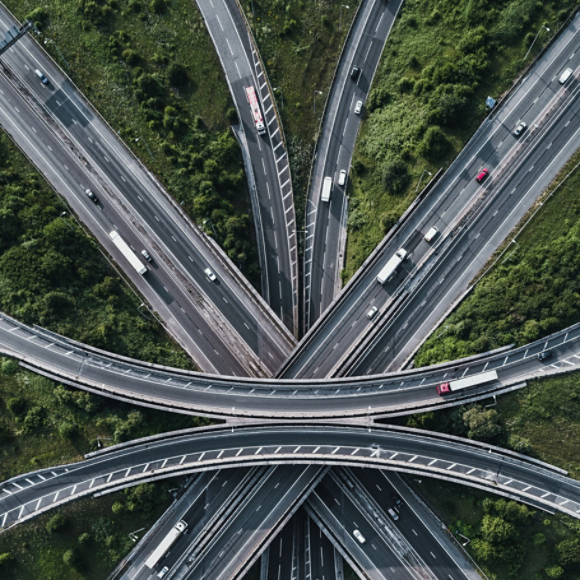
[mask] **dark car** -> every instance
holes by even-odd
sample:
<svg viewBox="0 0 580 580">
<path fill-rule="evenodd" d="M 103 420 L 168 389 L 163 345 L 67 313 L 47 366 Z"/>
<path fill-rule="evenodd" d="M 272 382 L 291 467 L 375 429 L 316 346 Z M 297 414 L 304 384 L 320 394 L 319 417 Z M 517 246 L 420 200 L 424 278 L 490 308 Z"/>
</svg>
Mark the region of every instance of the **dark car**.
<svg viewBox="0 0 580 580">
<path fill-rule="evenodd" d="M 351 74 L 351 79 L 355 82 L 358 78 L 360 74 L 361 69 L 357 66 L 353 66 L 353 68 Z"/>
<path fill-rule="evenodd" d="M 401 506 L 403 503 L 402 499 L 397 495 L 395 494 L 394 493 L 391 497 L 396 506 Z"/>
<path fill-rule="evenodd" d="M 480 171 L 476 178 L 476 181 L 480 183 L 484 181 L 487 177 L 489 175 L 489 171 L 485 168 Z"/>
<path fill-rule="evenodd" d="M 539 353 L 538 352 L 537 358 L 539 361 L 543 361 L 551 357 L 552 355 L 552 351 L 548 350 L 547 350 Z"/>
<path fill-rule="evenodd" d="M 86 189 L 85 192 L 90 199 L 95 203 L 98 203 L 98 199 L 96 195 L 89 189 Z"/>
</svg>

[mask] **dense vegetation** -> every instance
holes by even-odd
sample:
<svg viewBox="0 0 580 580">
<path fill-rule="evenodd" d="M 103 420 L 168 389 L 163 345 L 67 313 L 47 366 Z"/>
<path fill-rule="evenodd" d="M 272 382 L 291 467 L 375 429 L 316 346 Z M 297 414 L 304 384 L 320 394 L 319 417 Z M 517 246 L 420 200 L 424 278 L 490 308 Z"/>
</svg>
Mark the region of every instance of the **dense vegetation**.
<svg viewBox="0 0 580 580">
<path fill-rule="evenodd" d="M 361 0 L 355 0 L 346 4 L 329 0 L 243 0 L 242 4 L 255 36 L 276 96 L 289 151 L 294 197 L 298 222 L 303 220 L 306 194 L 313 151 L 322 114 L 332 78 L 343 43 L 355 13 Z"/>
<path fill-rule="evenodd" d="M 104 580 L 134 545 L 128 534 L 137 531 L 140 538 L 168 506 L 171 496 L 168 489 L 178 487 L 182 480 L 169 480 L 154 484 L 146 484 L 97 499 L 89 498 L 69 504 L 0 535 L 0 576 L 17 580 L 43 579 L 48 580 Z"/>
<path fill-rule="evenodd" d="M 449 529 L 463 545 L 469 540 L 466 548 L 476 559 L 491 580 L 525 578 L 539 580 L 557 579 L 570 580 L 577 578 L 580 571 L 580 521 L 558 514 L 552 515 L 473 489 L 447 482 L 423 478 L 420 485 L 415 486 L 419 492 L 428 497 L 430 502 L 443 517 Z"/>
<path fill-rule="evenodd" d="M 500 261 L 477 285 L 473 292 L 426 342 L 415 358 L 415 364 L 420 366 L 482 352 L 512 343 L 522 345 L 577 322 L 580 318 L 580 267 L 578 263 L 580 248 L 580 202 L 578 195 L 580 184 L 580 170 L 576 169 L 561 185 L 517 237 L 517 244 L 511 244 Z M 580 154 L 576 153 L 559 175 L 567 175 L 580 160 Z M 561 181 L 559 176 L 548 190 L 547 194 L 553 191 Z"/>
<path fill-rule="evenodd" d="M 161 179 L 171 194 L 208 234 L 214 236 L 230 257 L 253 282 L 260 281 L 247 188 L 239 146 L 229 130 L 229 123 L 237 121 L 220 64 L 195 3 L 187 0 L 145 2 L 138 0 L 44 0 L 40 7 L 36 0 L 8 0 L 7 5 L 20 19 L 29 15 L 41 31 L 40 40 L 126 142 Z"/>
<path fill-rule="evenodd" d="M 388 41 L 365 110 L 366 120 L 362 127 L 354 158 L 350 208 L 347 264 L 343 278 L 349 278 L 413 200 L 420 180 L 424 184 L 429 176 L 423 170 L 433 172 L 450 162 L 461 149 L 486 114 L 485 100 L 488 95 L 499 96 L 511 85 L 518 72 L 525 66 L 523 59 L 541 25 L 545 22 L 554 32 L 578 2 L 574 0 L 414 0 L 406 0 Z M 543 28 L 529 58 L 529 62 L 550 37 Z"/>
</svg>

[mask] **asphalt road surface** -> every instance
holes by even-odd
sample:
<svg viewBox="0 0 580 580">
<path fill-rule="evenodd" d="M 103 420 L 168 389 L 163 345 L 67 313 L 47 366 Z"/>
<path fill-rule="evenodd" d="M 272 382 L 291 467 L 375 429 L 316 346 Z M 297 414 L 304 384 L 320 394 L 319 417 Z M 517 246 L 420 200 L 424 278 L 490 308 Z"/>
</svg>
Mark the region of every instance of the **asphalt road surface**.
<svg viewBox="0 0 580 580">
<path fill-rule="evenodd" d="M 126 263 L 114 249 L 107 233 L 116 228 L 138 253 L 145 247 L 154 258 L 145 277 L 127 270 L 130 278 L 161 316 L 166 316 L 168 330 L 180 341 L 202 369 L 219 373 L 268 375 L 281 364 L 295 340 L 228 259 L 184 216 L 155 179 L 120 142 L 115 134 L 89 106 L 75 88 L 32 39 L 25 37 L 2 56 L 9 68 L 10 83 L 6 75 L 0 75 L 0 120 L 4 128 L 112 255 L 118 260 L 122 269 L 128 270 Z M 7 28 L 13 24 L 5 11 L 0 8 L 0 25 Z M 49 77 L 49 85 L 42 84 L 34 72 L 37 67 Z M 89 187 L 99 198 L 99 204 L 93 204 L 84 192 Z M 218 279 L 213 283 L 203 272 L 208 265 L 215 273 Z"/>
<path fill-rule="evenodd" d="M 398 309 L 397 299 L 409 304 L 408 295 L 418 294 L 417 304 L 423 309 L 420 314 L 412 307 L 413 319 L 409 310 L 397 318 L 397 325 L 404 334 L 398 337 L 389 354 L 385 353 L 389 339 L 377 342 L 377 350 L 367 349 L 352 372 L 380 372 L 401 362 L 393 353 L 408 356 L 467 287 L 473 276 L 556 174 L 580 143 L 580 136 L 577 130 L 577 99 L 580 62 L 578 18 L 575 18 L 496 113 L 483 124 L 437 184 L 401 225 L 387 236 L 377 255 L 367 263 L 322 320 L 311 330 L 279 374 L 287 378 L 324 377 L 341 372 L 341 365 L 368 334 L 378 334 Z M 383 285 L 376 283 L 376 277 L 389 258 L 402 246 L 410 254 L 392 281 Z M 463 240 L 470 245 L 463 253 L 453 241 L 460 225 L 474 219 L 474 214 L 479 217 L 478 226 L 459 230 Z M 428 272 L 433 272 L 437 265 L 445 274 L 444 280 L 437 279 L 427 288 L 419 283 Z M 575 70 L 575 75 L 564 87 L 557 80 L 567 66 Z M 520 120 L 527 122 L 528 130 L 518 139 L 512 132 Z M 432 226 L 438 227 L 439 235 L 429 244 L 423 237 Z M 491 174 L 483 184 L 476 183 L 475 177 L 483 167 Z M 366 316 L 372 306 L 378 307 L 378 314 L 371 320 Z M 382 347 L 383 355 L 375 359 Z"/>
<path fill-rule="evenodd" d="M 346 190 L 348 181 L 342 186 L 338 185 L 339 174 L 344 169 L 348 177 L 361 117 L 364 113 L 364 106 L 386 41 L 403 0 L 363 0 L 357 16 L 343 50 L 326 106 L 307 202 L 304 271 L 305 320 L 306 330 L 319 318 L 341 289 L 340 271 L 346 244 L 346 221 L 347 209 Z M 321 202 L 320 197 L 323 182 L 326 176 L 332 177 L 333 189 L 330 202 Z M 353 81 L 350 76 L 354 65 L 361 69 L 359 77 Z M 358 100 L 364 104 L 360 114 L 355 114 L 354 109 Z"/>
<path fill-rule="evenodd" d="M 340 426 L 288 425 L 278 424 L 274 426 L 234 428 L 226 427 L 197 429 L 188 434 L 153 437 L 138 444 L 128 444 L 93 455 L 86 461 L 25 474 L 4 482 L 0 490 L 0 527 L 7 527 L 26 520 L 57 506 L 80 497 L 149 480 L 221 468 L 273 464 L 322 464 L 376 467 L 436 477 L 479 488 L 578 517 L 580 510 L 580 483 L 566 476 L 566 472 L 532 459 L 496 447 L 445 435 L 395 427 L 363 428 Z"/>
</svg>

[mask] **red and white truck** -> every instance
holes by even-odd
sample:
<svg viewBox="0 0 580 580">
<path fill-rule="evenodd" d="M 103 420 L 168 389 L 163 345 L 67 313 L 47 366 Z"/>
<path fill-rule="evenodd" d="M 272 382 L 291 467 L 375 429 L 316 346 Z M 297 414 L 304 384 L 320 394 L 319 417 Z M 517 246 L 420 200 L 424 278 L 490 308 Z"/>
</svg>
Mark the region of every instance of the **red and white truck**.
<svg viewBox="0 0 580 580">
<path fill-rule="evenodd" d="M 252 112 L 252 115 L 256 129 L 259 135 L 265 134 L 266 130 L 259 103 L 253 86 L 245 88 L 246 96 Z"/>
<path fill-rule="evenodd" d="M 498 379 L 497 371 L 488 371 L 464 378 L 443 383 L 437 386 L 437 393 L 440 395 L 445 395 L 460 390 L 494 381 Z"/>
</svg>

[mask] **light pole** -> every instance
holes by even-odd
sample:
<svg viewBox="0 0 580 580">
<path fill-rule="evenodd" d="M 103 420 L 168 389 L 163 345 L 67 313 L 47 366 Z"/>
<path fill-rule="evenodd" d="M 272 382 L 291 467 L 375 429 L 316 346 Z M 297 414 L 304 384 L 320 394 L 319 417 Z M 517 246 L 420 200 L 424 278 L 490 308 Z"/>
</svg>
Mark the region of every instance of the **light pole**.
<svg viewBox="0 0 580 580">
<path fill-rule="evenodd" d="M 217 241 L 218 237 L 218 236 L 214 226 L 213 223 L 210 218 L 208 218 L 204 220 L 203 221 L 204 226 L 208 221 L 210 224 L 216 239 Z"/>
<path fill-rule="evenodd" d="M 314 110 L 314 115 L 316 112 L 316 94 L 322 95 L 324 93 L 320 92 L 322 91 L 314 90 L 314 106 L 313 104 Z"/>
<path fill-rule="evenodd" d="M 281 101 L 281 110 L 285 109 L 284 108 L 283 97 L 283 92 L 281 88 L 279 87 L 275 88 L 273 88 L 273 92 L 280 91 Z"/>
<path fill-rule="evenodd" d="M 422 181 L 424 174 L 427 173 L 431 176 L 432 176 L 432 173 L 425 169 L 424 169 L 421 175 L 420 179 L 416 188 L 415 193 L 418 191 Z"/>
<path fill-rule="evenodd" d="M 541 29 L 546 29 L 547 32 L 550 32 L 550 30 L 546 25 L 542 25 L 538 31 L 538 32 L 535 37 L 523 60 L 525 61 L 527 58 L 540 33 L 543 30 Z"/>
<path fill-rule="evenodd" d="M 339 15 L 340 13 L 339 20 L 339 34 L 341 31 L 341 24 L 342 8 L 350 9 L 348 5 L 341 5 Z"/>
<path fill-rule="evenodd" d="M 155 159 L 152 153 L 145 140 L 143 138 L 143 142 L 153 160 L 154 162 L 155 160 Z M 142 140 L 142 137 L 140 136 L 134 139 L 135 143 L 138 143 L 141 138 Z"/>
</svg>

